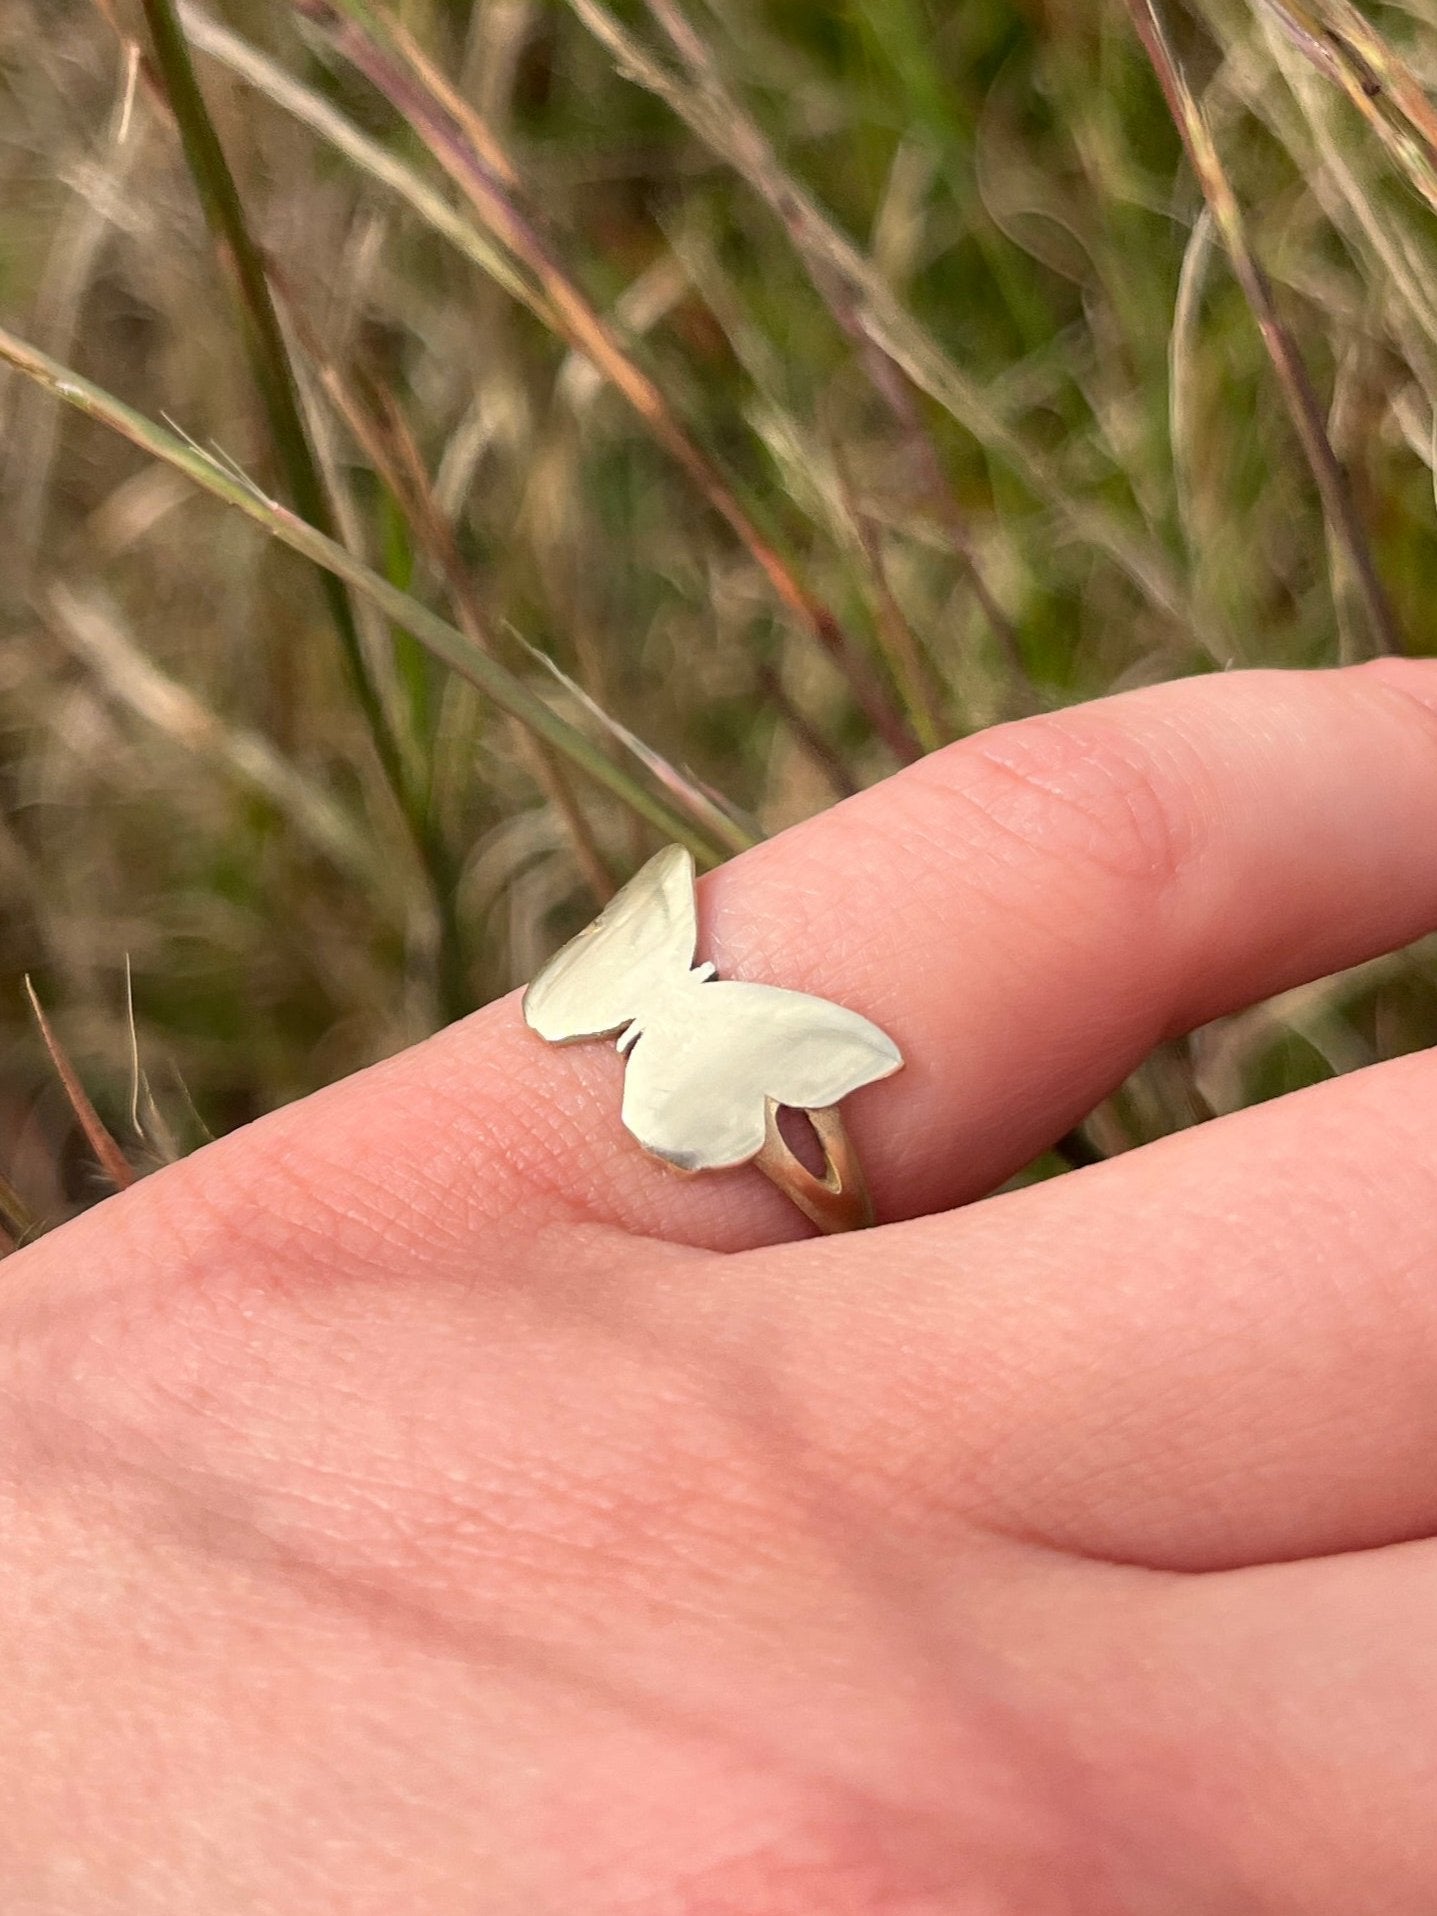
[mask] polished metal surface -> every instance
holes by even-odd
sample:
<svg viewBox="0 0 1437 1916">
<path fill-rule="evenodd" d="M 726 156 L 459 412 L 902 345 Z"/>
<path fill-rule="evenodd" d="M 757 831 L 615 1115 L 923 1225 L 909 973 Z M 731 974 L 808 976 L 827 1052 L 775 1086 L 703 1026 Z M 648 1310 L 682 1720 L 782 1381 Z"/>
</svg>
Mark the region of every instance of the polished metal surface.
<svg viewBox="0 0 1437 1916">
<path fill-rule="evenodd" d="M 900 1070 L 903 1058 L 887 1034 L 862 1016 L 817 997 L 756 983 L 716 980 L 711 962 L 695 967 L 697 928 L 694 862 L 687 850 L 671 845 L 649 861 L 591 924 L 545 965 L 523 996 L 524 1020 L 545 1040 L 562 1044 L 616 1034 L 627 1059 L 621 1121 L 647 1151 L 685 1172 L 719 1170 L 756 1160 L 813 1216 L 773 1139 L 780 1106 L 823 1115 L 850 1092 Z M 815 1218 L 828 1230 L 863 1222 L 853 1191 L 858 1172 L 835 1116 L 818 1130 L 835 1195 L 845 1183 L 844 1154 L 854 1166 L 845 1179 L 851 1196 L 841 1224 Z"/>
</svg>

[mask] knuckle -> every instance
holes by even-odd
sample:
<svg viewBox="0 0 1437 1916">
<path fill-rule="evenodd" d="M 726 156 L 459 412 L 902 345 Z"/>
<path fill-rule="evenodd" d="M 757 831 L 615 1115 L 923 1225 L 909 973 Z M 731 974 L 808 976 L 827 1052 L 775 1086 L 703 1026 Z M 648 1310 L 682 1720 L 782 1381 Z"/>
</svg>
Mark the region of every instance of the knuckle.
<svg viewBox="0 0 1437 1916">
<path fill-rule="evenodd" d="M 1079 879 L 1098 874 L 1153 892 L 1163 892 L 1176 881 L 1197 853 L 1207 812 L 1200 768 L 1171 728 L 1137 730 L 1089 709 L 1002 725 L 967 742 L 959 772 L 963 793 L 995 830 L 1016 841 L 1023 851 L 1072 870 Z"/>
<path fill-rule="evenodd" d="M 1437 741 L 1437 706 L 1432 701 L 1429 679 L 1424 678 L 1420 693 L 1411 667 L 1418 662 L 1408 659 L 1382 658 L 1351 668 L 1348 677 L 1370 700 L 1384 708 L 1405 731 L 1428 745 Z"/>
</svg>

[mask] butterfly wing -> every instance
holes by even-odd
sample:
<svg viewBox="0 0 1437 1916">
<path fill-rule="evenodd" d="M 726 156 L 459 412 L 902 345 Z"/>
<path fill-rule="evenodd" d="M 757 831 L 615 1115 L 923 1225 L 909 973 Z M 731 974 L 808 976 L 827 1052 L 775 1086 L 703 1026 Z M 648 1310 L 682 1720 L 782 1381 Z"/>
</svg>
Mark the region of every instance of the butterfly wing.
<svg viewBox="0 0 1437 1916">
<path fill-rule="evenodd" d="M 639 1016 L 647 1005 L 684 979 L 694 958 L 697 940 L 694 860 L 685 848 L 671 845 L 649 860 L 610 902 L 595 921 L 560 950 L 539 972 L 523 996 L 524 1021 L 547 1041 L 563 1043 L 610 1034 Z"/>
<path fill-rule="evenodd" d="M 646 1149 L 680 1168 L 691 1171 L 719 1169 L 747 1162 L 763 1147 L 767 1101 L 805 1110 L 821 1109 L 902 1067 L 902 1055 L 883 1031 L 859 1014 L 806 994 L 743 981 L 694 982 L 666 997 L 656 1018 L 647 1022 L 627 1064 L 622 1112 L 624 1124 Z"/>
</svg>

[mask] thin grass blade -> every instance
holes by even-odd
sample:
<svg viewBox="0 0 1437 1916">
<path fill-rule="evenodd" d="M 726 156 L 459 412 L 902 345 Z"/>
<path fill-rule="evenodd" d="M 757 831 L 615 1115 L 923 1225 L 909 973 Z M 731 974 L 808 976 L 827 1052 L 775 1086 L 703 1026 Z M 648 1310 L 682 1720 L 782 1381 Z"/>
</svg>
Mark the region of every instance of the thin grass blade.
<svg viewBox="0 0 1437 1916">
<path fill-rule="evenodd" d="M 1203 114 L 1174 55 L 1153 0 L 1125 0 L 1136 32 L 1152 65 L 1197 178 L 1221 234 L 1239 284 L 1251 308 L 1320 495 L 1331 532 L 1349 563 L 1364 609 L 1371 648 L 1378 653 L 1399 653 L 1404 647 L 1344 470 L 1331 445 L 1321 407 L 1295 340 L 1280 315 L 1270 281 L 1251 244 L 1243 214 Z"/>
<path fill-rule="evenodd" d="M 490 657 L 454 626 L 379 575 L 343 547 L 172 432 L 155 424 L 106 391 L 0 328 L 0 358 L 83 413 L 114 430 L 144 452 L 174 468 L 206 492 L 262 527 L 267 533 L 364 594 L 397 625 L 409 631 L 437 657 L 464 676 L 652 826 L 689 847 L 705 865 L 720 863 L 726 854 L 723 844 L 627 773 L 497 660 Z"/>
<path fill-rule="evenodd" d="M 1107 554 L 1161 613 L 1203 637 L 1188 597 L 1166 553 L 1110 508 L 1075 491 L 1052 461 L 1020 432 L 902 304 L 873 264 L 839 228 L 810 192 L 783 167 L 755 119 L 719 78 L 711 62 L 701 83 L 661 60 L 599 0 L 566 0 L 571 9 L 610 52 L 621 74 L 657 96 L 768 205 L 815 280 L 842 283 L 866 335 L 923 391 L 1010 470 L 1071 534 Z M 661 22 L 667 27 L 679 15 L 668 7 Z"/>
<path fill-rule="evenodd" d="M 250 233 L 241 195 L 198 82 L 174 0 L 141 0 L 153 47 L 155 66 L 179 131 L 188 164 L 209 225 L 233 272 L 248 354 L 285 484 L 301 518 L 333 539 L 338 536 L 338 522 L 305 422 L 302 398 L 261 251 Z M 321 589 L 340 642 L 353 693 L 363 713 L 380 765 L 408 827 L 427 877 L 440 930 L 439 994 L 445 1015 L 452 1020 L 470 1009 L 460 929 L 455 915 L 455 867 L 406 771 L 402 749 L 394 734 L 366 658 L 358 622 L 344 582 L 331 572 L 322 576 Z"/>
<path fill-rule="evenodd" d="M 25 989 L 42 1039 L 75 1117 L 104 1173 L 116 1190 L 128 1188 L 135 1180 L 135 1174 L 120 1148 L 101 1120 L 73 1064 L 50 1024 L 29 975 L 24 978 Z"/>
<path fill-rule="evenodd" d="M 498 143 L 481 121 L 482 148 L 469 133 L 478 118 L 470 108 L 460 120 L 428 83 L 427 68 L 408 65 L 385 16 L 355 0 L 297 0 L 301 11 L 324 29 L 338 52 L 364 75 L 410 125 L 461 190 L 494 236 L 539 284 L 569 343 L 591 361 L 630 405 L 656 442 L 673 458 L 731 530 L 770 583 L 777 598 L 835 660 L 873 728 L 902 763 L 921 755 L 912 731 L 871 664 L 833 612 L 797 574 L 792 564 L 760 529 L 724 474 L 688 431 L 664 391 L 636 359 L 563 264 L 532 209 L 520 205 L 512 168 L 499 169 L 489 157 Z"/>
</svg>

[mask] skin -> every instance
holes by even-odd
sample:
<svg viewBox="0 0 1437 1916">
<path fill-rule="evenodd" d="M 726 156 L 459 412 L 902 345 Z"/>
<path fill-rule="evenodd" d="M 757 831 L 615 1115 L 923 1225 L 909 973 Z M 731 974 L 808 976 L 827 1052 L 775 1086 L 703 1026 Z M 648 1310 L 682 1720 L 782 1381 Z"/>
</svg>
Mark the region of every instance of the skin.
<svg viewBox="0 0 1437 1916">
<path fill-rule="evenodd" d="M 701 951 L 723 974 L 810 989 L 860 1010 L 894 1034 L 910 1063 L 846 1107 L 884 1222 L 875 1231 L 820 1241 L 752 1169 L 686 1182 L 644 1159 L 617 1124 L 622 1065 L 610 1046 L 549 1049 L 522 1028 L 516 997 L 113 1198 L 6 1263 L 0 1290 L 0 1879 L 7 1916 L 964 1916 L 1431 1916 L 1437 1896 L 1437 1061 L 1410 1056 L 1222 1120 L 1040 1187 L 984 1198 L 1169 1035 L 1437 928 L 1437 665 L 1403 661 L 1327 674 L 1236 674 L 1147 690 L 972 738 L 735 862 L 703 885 Z"/>
</svg>

